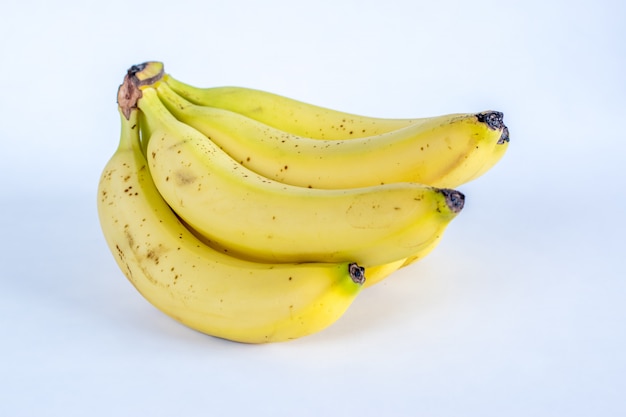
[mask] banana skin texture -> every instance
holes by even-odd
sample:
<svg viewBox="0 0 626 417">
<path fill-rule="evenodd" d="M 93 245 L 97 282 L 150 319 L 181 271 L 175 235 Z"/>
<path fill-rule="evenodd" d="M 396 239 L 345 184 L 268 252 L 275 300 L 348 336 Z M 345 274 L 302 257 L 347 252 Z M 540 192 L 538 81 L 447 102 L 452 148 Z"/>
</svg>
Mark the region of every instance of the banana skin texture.
<svg viewBox="0 0 626 417">
<path fill-rule="evenodd" d="M 179 96 L 164 81 L 155 85 L 160 99 L 178 120 L 195 128 L 208 137 L 240 164 L 261 175 L 282 183 L 312 188 L 335 189 L 363 187 L 396 182 L 415 182 L 442 188 L 455 188 L 478 177 L 497 163 L 508 145 L 508 130 L 502 121 L 502 112 L 487 111 L 479 113 L 453 114 L 415 120 L 409 126 L 372 136 L 335 140 L 324 140 L 301 136 L 272 127 L 241 114 L 221 108 L 196 105 Z"/>
<path fill-rule="evenodd" d="M 215 337 L 243 343 L 262 343 L 288 341 L 319 332 L 341 319 L 362 290 L 386 279 L 396 271 L 426 257 L 439 243 L 448 225 L 463 209 L 466 196 L 455 188 L 479 177 L 497 165 L 509 147 L 509 132 L 500 112 L 459 113 L 426 118 L 388 119 L 363 116 L 325 108 L 267 92 L 241 87 L 196 88 L 165 73 L 163 63 L 152 61 L 130 67 L 118 92 L 121 133 L 118 147 L 104 168 L 98 187 L 98 213 L 104 237 L 121 271 L 145 299 L 165 314 L 191 328 Z"/>
<path fill-rule="evenodd" d="M 139 292 L 158 309 L 187 326 L 213 336 L 246 343 L 261 343 L 291 340 L 322 330 L 337 320 L 347 309 L 361 290 L 365 278 L 363 269 L 354 263 L 269 264 L 245 261 L 214 250 L 202 243 L 182 224 L 156 190 L 139 143 L 137 119 L 137 110 L 132 110 L 129 120 L 122 114 L 122 133 L 119 147 L 104 169 L 98 188 L 98 212 L 105 238 L 120 268 Z"/>
<path fill-rule="evenodd" d="M 201 133 L 173 117 L 159 99 L 155 89 L 143 89 L 138 106 L 144 115 L 152 135 L 148 138 L 147 157 L 151 173 L 158 190 L 171 207 L 193 228 L 225 251 L 263 262 L 331 262 L 352 260 L 366 267 L 384 264 L 408 257 L 429 246 L 430 242 L 440 235 L 461 210 L 464 197 L 460 192 L 412 183 L 395 183 L 368 187 L 333 190 L 313 189 L 288 185 L 258 175 L 242 166 Z"/>
</svg>

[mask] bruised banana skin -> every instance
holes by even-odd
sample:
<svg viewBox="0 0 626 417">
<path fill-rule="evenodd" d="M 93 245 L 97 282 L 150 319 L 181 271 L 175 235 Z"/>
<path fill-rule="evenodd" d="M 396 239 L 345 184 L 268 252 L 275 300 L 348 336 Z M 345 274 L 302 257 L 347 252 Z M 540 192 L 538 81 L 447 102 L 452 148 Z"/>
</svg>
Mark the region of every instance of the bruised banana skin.
<svg viewBox="0 0 626 417">
<path fill-rule="evenodd" d="M 461 210 L 464 202 L 463 194 L 455 190 L 443 189 L 412 183 L 401 183 L 337 190 L 323 190 L 298 187 L 280 183 L 254 173 L 234 160 L 200 132 L 174 118 L 160 100 L 155 89 L 147 86 L 137 104 L 142 112 L 151 133 L 147 147 L 147 157 L 151 173 L 159 192 L 175 212 L 216 247 L 235 255 L 265 262 L 329 262 L 352 261 L 366 267 L 381 265 L 400 260 L 430 248 L 431 241 L 440 235 Z"/>
<path fill-rule="evenodd" d="M 195 104 L 225 109 L 238 113 L 273 127 L 295 135 L 317 139 L 326 139 L 330 140 L 358 138 L 377 135 L 406 127 L 421 122 L 422 118 L 410 119 L 397 119 L 379 118 L 357 115 L 325 108 L 275 94 L 259 90 L 240 87 L 226 87 L 198 88 L 177 80 L 169 74 L 165 74 L 163 79 L 176 93 Z"/>
<path fill-rule="evenodd" d="M 129 280 L 147 300 L 164 313 L 195 330 L 217 337 L 245 343 L 260 343 L 284 341 L 315 333 L 334 323 L 347 309 L 361 290 L 364 277 L 362 268 L 352 263 L 322 264 L 267 264 L 251 262 L 235 258 L 214 250 L 197 239 L 179 220 L 164 201 L 155 187 L 139 143 L 137 120 L 137 110 L 130 110 L 127 118 L 121 113 L 122 129 L 119 147 L 104 169 L 98 188 L 98 213 L 104 235 L 118 265 Z"/>
<path fill-rule="evenodd" d="M 398 182 L 415 182 L 442 188 L 455 188 L 475 178 L 497 163 L 508 144 L 508 130 L 502 120 L 502 113 L 491 111 L 474 114 L 454 114 L 423 119 L 407 127 L 373 136 L 344 140 L 323 140 L 300 136 L 277 129 L 238 113 L 220 108 L 196 105 L 179 96 L 164 81 L 154 85 L 162 101 L 177 119 L 195 128 L 208 137 L 240 164 L 261 175 L 282 183 L 304 187 L 330 189 L 363 187 Z"/>
</svg>

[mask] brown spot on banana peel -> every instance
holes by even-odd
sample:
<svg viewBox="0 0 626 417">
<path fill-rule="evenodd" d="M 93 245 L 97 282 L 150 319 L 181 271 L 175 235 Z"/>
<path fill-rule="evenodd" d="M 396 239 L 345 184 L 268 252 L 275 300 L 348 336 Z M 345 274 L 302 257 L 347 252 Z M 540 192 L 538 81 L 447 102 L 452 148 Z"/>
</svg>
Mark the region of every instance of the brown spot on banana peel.
<svg viewBox="0 0 626 417">
<path fill-rule="evenodd" d="M 175 174 L 176 184 L 181 186 L 193 184 L 197 179 L 197 177 L 193 174 L 187 171 L 182 170 L 178 170 L 173 174 Z"/>
<path fill-rule="evenodd" d="M 117 243 L 116 246 L 115 244 L 116 248 L 121 263 L 125 265 L 126 275 L 131 282 L 135 281 L 134 280 L 132 270 L 128 262 L 126 261 L 125 256 L 123 251 Z"/>
</svg>

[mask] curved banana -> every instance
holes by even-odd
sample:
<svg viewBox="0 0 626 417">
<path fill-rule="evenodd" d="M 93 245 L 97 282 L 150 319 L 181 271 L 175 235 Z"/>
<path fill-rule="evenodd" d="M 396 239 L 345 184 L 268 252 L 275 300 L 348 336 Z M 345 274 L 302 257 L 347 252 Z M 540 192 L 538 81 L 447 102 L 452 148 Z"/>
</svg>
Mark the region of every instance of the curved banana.
<svg viewBox="0 0 626 417">
<path fill-rule="evenodd" d="M 449 223 L 462 209 L 465 197 L 460 192 L 412 183 L 399 183 L 339 190 L 323 190 L 292 186 L 280 183 L 254 173 L 234 160 L 200 132 L 177 120 L 161 102 L 154 87 L 145 87 L 137 105 L 142 112 L 152 134 L 148 140 L 147 157 L 152 176 L 159 192 L 176 213 L 217 247 L 241 257 L 268 262 L 322 262 L 354 261 L 366 267 L 380 265 L 412 256 L 426 248 L 441 235 Z"/>
<path fill-rule="evenodd" d="M 401 259 L 381 265 L 371 266 L 367 267 L 367 278 L 363 285 L 364 289 L 370 287 L 382 281 L 394 272 L 407 264 L 408 258 Z M 209 247 L 215 244 L 201 234 L 179 217 L 180 222 L 201 241 Z M 418 256 L 420 259 L 427 255 L 438 244 L 440 239 L 434 239 L 428 246 L 421 249 Z M 245 259 L 245 255 L 244 257 L 240 257 L 240 259 Z"/>
<path fill-rule="evenodd" d="M 248 262 L 216 251 L 205 245 L 186 229 L 161 197 L 154 185 L 139 143 L 137 120 L 137 110 L 129 110 L 129 120 L 121 114 L 122 132 L 119 147 L 103 171 L 98 189 L 98 210 L 102 229 L 109 247 L 122 271 L 141 294 L 158 309 L 187 326 L 210 335 L 239 342 L 256 343 L 283 341 L 318 332 L 336 321 L 346 310 L 361 290 L 364 277 L 362 268 L 353 263 L 321 264 L 267 264 Z"/>
<path fill-rule="evenodd" d="M 176 94 L 165 82 L 155 86 L 162 101 L 176 118 L 205 134 L 234 159 L 254 172 L 282 183 L 311 188 L 334 189 L 361 187 L 398 182 L 415 182 L 442 188 L 454 188 L 467 182 L 496 163 L 503 152 L 496 154 L 496 146 L 502 152 L 508 145 L 508 130 L 502 121 L 502 113 L 490 111 L 477 114 L 454 114 L 424 119 L 407 127 L 378 135 L 349 140 L 321 140 L 290 134 L 235 112 L 219 108 L 195 105 Z"/>
<path fill-rule="evenodd" d="M 364 288 L 368 288 L 382 281 L 394 272 L 415 262 L 422 259 L 430 253 L 439 243 L 443 235 L 441 234 L 435 238 L 421 248 L 418 252 L 407 258 L 401 259 L 380 265 L 370 266 L 367 269 L 367 279 L 363 285 Z M 211 246 L 215 244 L 212 242 L 184 221 L 183 219 L 179 218 L 182 224 L 200 240 L 207 245 Z M 241 258 L 245 259 L 245 256 Z"/>
<path fill-rule="evenodd" d="M 318 106 L 260 90 L 238 87 L 226 87 L 198 88 L 177 80 L 168 74 L 164 74 L 164 79 L 171 88 L 190 102 L 200 105 L 226 109 L 243 115 L 284 131 L 301 136 L 319 139 L 341 139 L 358 138 L 377 135 L 406 127 L 413 124 L 421 122 L 422 118 L 410 119 L 394 119 L 369 117 L 342 112 Z"/>
</svg>

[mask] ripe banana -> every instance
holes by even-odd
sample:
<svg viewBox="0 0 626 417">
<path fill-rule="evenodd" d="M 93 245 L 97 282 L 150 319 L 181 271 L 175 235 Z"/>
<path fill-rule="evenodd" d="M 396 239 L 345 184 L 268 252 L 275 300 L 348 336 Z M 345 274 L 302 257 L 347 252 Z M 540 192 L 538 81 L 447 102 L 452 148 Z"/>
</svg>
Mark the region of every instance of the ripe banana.
<svg viewBox="0 0 626 417">
<path fill-rule="evenodd" d="M 195 104 L 226 109 L 246 116 L 278 129 L 300 136 L 321 139 L 341 139 L 358 138 L 377 135 L 403 128 L 422 121 L 424 119 L 392 119 L 368 117 L 338 111 L 310 104 L 264 91 L 239 87 L 228 87 L 198 88 L 177 80 L 168 74 L 164 74 L 164 81 L 177 93 L 189 101 Z"/>
<path fill-rule="evenodd" d="M 151 134 L 147 144 L 148 164 L 157 189 L 174 211 L 198 232 L 207 237 L 215 247 L 239 256 L 265 262 L 323 262 L 354 261 L 366 267 L 387 264 L 431 248 L 431 243 L 440 237 L 451 220 L 462 210 L 464 195 L 455 190 L 437 188 L 414 183 L 401 183 L 337 190 L 323 190 L 298 187 L 280 183 L 254 173 L 234 160 L 199 131 L 177 120 L 161 102 L 154 87 L 144 87 L 137 105 L 142 112 Z"/>
<path fill-rule="evenodd" d="M 118 265 L 130 281 L 144 297 L 158 309 L 187 326 L 213 336 L 246 343 L 263 343 L 289 340 L 320 331 L 334 322 L 342 315 L 360 292 L 364 278 L 363 268 L 354 263 L 270 264 L 256 263 L 238 259 L 212 249 L 199 240 L 183 225 L 161 197 L 153 182 L 139 142 L 137 109 L 120 109 L 122 129 L 119 147 L 103 171 L 98 188 L 98 212 L 103 232 Z"/>
<path fill-rule="evenodd" d="M 407 264 L 408 258 L 406 258 L 380 265 L 367 267 L 367 278 L 362 287 L 367 288 L 381 282 L 391 274 Z M 179 217 L 180 222 L 201 241 L 208 246 L 213 246 L 214 244 L 202 234 L 195 230 L 181 218 Z M 435 239 L 430 243 L 428 247 L 424 247 L 417 257 L 422 258 L 427 254 L 438 244 L 440 239 Z"/>
<path fill-rule="evenodd" d="M 164 82 L 155 86 L 162 101 L 177 119 L 197 129 L 212 140 L 234 159 L 254 172 L 282 183 L 312 188 L 333 189 L 361 187 L 398 182 L 415 182 L 442 188 L 458 187 L 494 165 L 499 160 L 508 144 L 508 130 L 502 121 L 502 113 L 489 111 L 477 114 L 454 114 L 424 119 L 407 127 L 378 135 L 348 140 L 319 140 L 287 133 L 240 114 L 220 108 L 196 105 L 179 96 Z"/>
</svg>

